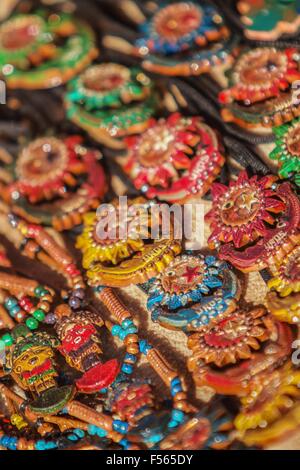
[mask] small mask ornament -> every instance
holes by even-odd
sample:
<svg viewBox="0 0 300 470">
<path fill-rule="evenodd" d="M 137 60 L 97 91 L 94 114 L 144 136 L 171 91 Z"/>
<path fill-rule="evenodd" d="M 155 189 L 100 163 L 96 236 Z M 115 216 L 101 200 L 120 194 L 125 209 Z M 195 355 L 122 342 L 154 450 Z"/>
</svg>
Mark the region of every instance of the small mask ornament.
<svg viewBox="0 0 300 470">
<path fill-rule="evenodd" d="M 35 397 L 30 403 L 29 407 L 35 413 L 44 415 L 55 414 L 65 407 L 67 403 L 72 397 L 74 393 L 74 386 L 67 386 L 57 387 L 57 380 L 58 374 L 55 368 L 55 357 L 54 348 L 58 347 L 60 341 L 44 332 L 38 332 L 32 333 L 26 326 L 18 326 L 11 332 L 15 342 L 8 351 L 5 364 L 5 369 L 12 377 L 21 388 L 32 393 Z"/>
<path fill-rule="evenodd" d="M 212 233 L 209 239 L 209 247 L 219 247 L 219 257 L 230 262 L 235 267 L 245 272 L 258 271 L 267 267 L 277 250 L 282 246 L 283 242 L 288 243 L 291 235 L 297 232 L 300 224 L 300 208 L 299 199 L 288 182 L 278 186 L 274 184 L 277 178 L 270 175 L 260 179 L 256 176 L 249 178 L 246 172 L 241 172 L 236 182 L 232 182 L 229 187 L 219 184 L 214 184 L 212 188 L 213 200 L 213 207 L 206 217 L 212 228 Z"/>
<path fill-rule="evenodd" d="M 300 26 L 300 6 L 298 0 L 278 0 L 240 0 L 237 5 L 238 9 L 242 16 L 241 19 L 245 26 L 244 33 L 246 37 L 252 40 L 265 41 L 275 41 L 285 34 L 292 35 L 296 34 Z"/>
<path fill-rule="evenodd" d="M 154 113 L 157 106 L 157 97 L 154 91 L 152 81 L 139 69 L 135 68 L 131 69 L 115 63 L 107 63 L 92 66 L 70 83 L 65 98 L 65 105 L 69 119 L 90 134 L 93 139 L 112 148 L 123 148 L 124 144 L 121 139 L 128 135 L 142 132 L 147 129 L 150 119 Z"/>
<path fill-rule="evenodd" d="M 84 226 L 82 234 L 77 239 L 77 247 L 83 252 L 83 266 L 87 271 L 90 284 L 94 286 L 105 284 L 114 287 L 144 282 L 156 275 L 181 251 L 181 243 L 176 240 L 165 239 L 151 240 L 151 232 L 156 226 L 160 234 L 160 219 L 153 218 L 151 214 L 151 205 L 143 198 L 135 198 L 128 201 L 126 214 L 118 210 L 118 200 L 114 201 L 111 205 L 111 211 L 107 210 L 101 214 L 89 213 L 84 217 Z"/>
<path fill-rule="evenodd" d="M 10 88 L 40 89 L 56 87 L 66 82 L 79 72 L 97 56 L 97 52 L 94 35 L 90 28 L 67 13 L 51 14 L 44 11 L 35 14 L 27 15 L 14 15 L 0 26 L 0 66 L 1 74 Z"/>
<path fill-rule="evenodd" d="M 240 412 L 235 419 L 234 423 L 238 433 L 238 438 L 243 441 L 246 445 L 252 445 L 265 446 L 279 440 L 295 431 L 299 426 L 298 416 L 300 407 L 299 403 L 300 393 L 299 389 L 300 377 L 300 372 L 293 367 L 289 360 L 287 363 L 277 370 L 262 374 L 254 378 L 249 395 L 241 399 L 242 405 Z"/>
<path fill-rule="evenodd" d="M 270 157 L 273 160 L 277 161 L 279 164 L 279 176 L 284 179 L 293 177 L 297 186 L 300 186 L 300 119 L 293 119 L 290 123 L 274 128 L 273 131 L 276 137 L 275 149 L 271 152 Z"/>
<path fill-rule="evenodd" d="M 200 329 L 211 323 L 215 319 L 233 310 L 240 295 L 240 286 L 236 277 L 225 262 L 218 261 L 214 256 L 193 255 L 178 256 L 170 264 L 154 281 L 149 290 L 147 308 L 151 313 L 153 321 L 159 322 L 162 326 L 173 329 L 182 329 L 186 331 L 192 331 Z"/>
<path fill-rule="evenodd" d="M 76 381 L 76 386 L 79 391 L 86 393 L 95 393 L 106 388 L 113 383 L 117 376 L 119 371 L 119 365 L 117 360 L 113 359 L 103 363 L 101 359 L 102 354 L 102 350 L 100 346 L 100 339 L 95 326 L 101 327 L 104 323 L 99 315 L 89 311 L 79 311 L 73 312 L 64 305 L 56 308 L 56 316 L 59 318 L 56 324 L 56 330 L 61 344 L 58 348 L 68 363 L 71 367 L 83 372 L 82 377 Z"/>
<path fill-rule="evenodd" d="M 13 182 L 7 186 L 3 187 L 0 192 L 4 200 L 12 204 L 16 213 L 32 221 L 46 225 L 51 225 L 59 231 L 69 229 L 81 223 L 83 214 L 87 211 L 98 206 L 106 188 L 104 172 L 99 162 L 100 154 L 94 150 L 89 150 L 82 146 L 82 139 L 78 136 L 72 136 L 62 140 L 52 137 L 43 137 L 33 141 L 23 148 L 15 162 L 15 169 L 8 168 L 13 174 Z"/>
<path fill-rule="evenodd" d="M 186 118 L 176 113 L 165 119 L 151 121 L 147 131 L 140 136 L 127 138 L 126 142 L 128 148 L 126 157 L 120 157 L 119 161 L 125 172 L 129 175 L 137 189 L 141 190 L 151 199 L 155 198 L 172 203 L 182 203 L 192 197 L 201 197 L 207 193 L 212 183 L 220 173 L 225 160 L 222 154 L 222 149 L 217 134 L 198 117 Z"/>
</svg>

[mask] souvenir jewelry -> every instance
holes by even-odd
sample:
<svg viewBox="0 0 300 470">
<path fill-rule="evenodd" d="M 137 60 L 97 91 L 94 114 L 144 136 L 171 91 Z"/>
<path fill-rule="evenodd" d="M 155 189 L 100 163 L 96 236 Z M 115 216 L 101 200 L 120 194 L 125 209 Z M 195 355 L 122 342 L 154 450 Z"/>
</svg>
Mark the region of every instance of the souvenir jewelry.
<svg viewBox="0 0 300 470">
<path fill-rule="evenodd" d="M 268 287 L 272 290 L 268 294 L 266 300 L 266 305 L 269 310 L 278 320 L 290 323 L 298 323 L 300 319 L 300 277 L 299 273 L 300 243 L 300 235 L 298 234 L 290 237 L 289 243 L 283 244 L 277 255 L 274 256 L 269 268 L 273 274 L 273 278 L 268 283 Z"/>
<path fill-rule="evenodd" d="M 297 0 L 280 1 L 272 0 L 263 0 L 254 2 L 247 0 L 238 1 L 238 6 L 239 10 L 242 15 L 241 19 L 245 26 L 244 33 L 246 37 L 252 40 L 265 41 L 275 41 L 285 34 L 292 35 L 296 34 L 300 26 L 300 8 Z"/>
<path fill-rule="evenodd" d="M 214 256 L 191 255 L 179 255 L 168 266 L 152 283 L 148 295 L 147 308 L 151 312 L 152 320 L 158 322 L 165 327 L 173 329 L 181 329 L 189 331 L 199 330 L 212 322 L 217 318 L 233 310 L 240 295 L 240 286 L 236 277 L 227 264 L 219 261 Z"/>
<path fill-rule="evenodd" d="M 199 361 L 191 359 L 188 365 L 193 375 L 194 380 L 200 391 L 215 393 L 226 395 L 247 396 L 251 391 L 251 386 L 252 382 L 257 375 L 264 373 L 268 374 L 271 371 L 281 366 L 290 357 L 293 338 L 290 326 L 271 320 L 269 324 L 270 339 L 260 344 L 255 337 L 252 343 L 258 350 L 252 350 L 250 359 L 239 359 L 236 364 L 229 365 L 224 368 L 216 368 L 215 366 L 205 365 L 204 361 L 199 359 Z M 234 355 L 230 358 L 233 362 Z"/>
<path fill-rule="evenodd" d="M 273 160 L 278 161 L 279 165 L 279 176 L 282 178 L 286 178 L 293 177 L 297 185 L 300 186 L 300 151 L 299 142 L 300 122 L 299 118 L 291 121 L 290 123 L 274 128 L 273 131 L 276 137 L 275 149 L 270 154 L 270 158 Z"/>
<path fill-rule="evenodd" d="M 35 398 L 29 405 L 30 410 L 38 414 L 54 414 L 63 409 L 74 393 L 73 386 L 68 386 L 58 387 L 56 378 L 58 374 L 55 369 L 54 354 L 53 348 L 58 346 L 58 342 L 56 338 L 50 336 L 46 333 L 38 332 L 32 333 L 27 327 L 21 326 L 15 328 L 12 333 L 12 337 L 13 343 L 7 353 L 5 364 L 5 371 L 11 374 L 13 378 L 21 388 L 34 394 Z"/>
<path fill-rule="evenodd" d="M 172 4 L 164 6 L 157 5 L 150 18 L 143 23 L 139 24 L 140 36 L 133 45 L 123 39 L 112 36 L 106 36 L 103 41 L 105 46 L 143 59 L 143 68 L 152 72 L 172 76 L 184 76 L 197 75 L 208 72 L 214 67 L 231 62 L 231 51 L 234 41 L 228 40 L 229 32 L 220 13 L 213 7 L 205 2 L 200 5 L 195 2 L 173 2 Z"/>
<path fill-rule="evenodd" d="M 281 438 L 289 430 L 290 432 L 298 427 L 298 421 L 294 419 L 299 413 L 299 401 L 300 393 L 299 388 L 300 376 L 299 371 L 293 368 L 289 360 L 284 366 L 268 374 L 264 373 L 255 377 L 252 383 L 251 392 L 245 397 L 241 398 L 242 407 L 239 414 L 235 419 L 234 424 L 238 431 L 239 438 L 249 445 L 266 445 Z"/>
<path fill-rule="evenodd" d="M 294 81 L 300 78 L 298 70 L 297 53 L 296 49 L 289 49 L 281 50 L 274 48 L 258 48 L 242 53 L 236 62 L 230 74 L 229 85 L 228 89 L 220 93 L 219 98 L 220 102 L 225 105 L 234 101 L 243 101 L 246 106 L 278 96 L 280 92 L 289 88 Z"/>
<path fill-rule="evenodd" d="M 30 15 L 15 15 L 1 25 L 0 30 L 0 72 L 10 88 L 18 88 L 35 89 L 56 87 L 68 81 L 87 66 L 97 55 L 98 51 L 94 45 L 95 41 L 94 34 L 88 26 L 66 13 L 52 14 L 42 12 Z"/>
<path fill-rule="evenodd" d="M 13 172 L 14 180 L 11 184 L 1 184 L 0 191 L 3 199 L 13 206 L 13 211 L 31 222 L 40 223 L 47 226 L 51 225 L 59 231 L 70 229 L 81 224 L 83 214 L 92 209 L 98 207 L 106 189 L 104 172 L 98 161 L 100 156 L 98 152 L 86 149 L 82 145 L 82 139 L 78 136 L 73 136 L 62 140 L 52 137 L 43 137 L 32 142 L 22 150 L 14 163 L 15 169 L 8 168 L 9 172 Z"/>
<path fill-rule="evenodd" d="M 157 106 L 157 101 L 152 82 L 141 70 L 134 68 L 130 69 L 124 66 L 112 63 L 106 63 L 93 66 L 89 68 L 70 84 L 65 97 L 65 104 L 69 119 L 86 131 L 97 141 L 113 148 L 123 148 L 124 145 L 120 139 L 132 134 L 143 132 L 147 127 L 150 119 L 154 113 Z"/>
<path fill-rule="evenodd" d="M 230 430 L 231 432 L 233 425 L 229 415 L 225 411 L 221 404 L 215 402 L 212 406 L 207 406 L 202 408 L 201 412 L 197 413 L 194 417 L 190 419 L 177 430 L 165 438 L 160 444 L 160 448 L 164 450 L 210 450 L 208 449 L 218 450 L 228 448 L 232 441 Z"/>
<path fill-rule="evenodd" d="M 273 256 L 283 243 L 289 244 L 290 236 L 298 232 L 300 221 L 300 212 L 299 199 L 288 182 L 276 187 L 271 188 L 275 181 L 273 176 L 267 176 L 259 179 L 255 176 L 249 179 L 246 173 L 242 172 L 236 182 L 231 183 L 229 188 L 219 184 L 213 185 L 212 192 L 214 201 L 213 208 L 206 217 L 210 221 L 213 232 L 209 239 L 210 247 L 220 246 L 219 255 L 220 259 L 226 260 L 243 272 L 256 271 L 266 268 L 271 261 Z M 280 214 L 276 219 L 269 213 Z M 246 246 L 250 242 L 255 242 L 254 245 Z M 275 227 L 269 228 L 270 224 Z"/>
<path fill-rule="evenodd" d="M 87 271 L 87 276 L 91 285 L 106 285 L 114 287 L 123 286 L 144 282 L 159 273 L 181 250 L 181 245 L 179 241 L 162 239 L 157 241 L 151 240 L 150 225 L 152 217 L 149 211 L 151 206 L 142 198 L 137 198 L 128 201 L 128 210 L 124 220 L 118 220 L 120 213 L 109 225 L 110 232 L 107 231 L 109 213 L 100 214 L 90 213 L 85 216 L 83 232 L 77 239 L 77 247 L 83 252 L 83 266 Z M 99 227 L 105 226 L 105 239 L 99 232 Z M 117 205 L 117 200 L 112 206 Z M 159 229 L 159 220 L 157 225 Z"/>
<path fill-rule="evenodd" d="M 212 187 L 213 208 L 207 215 L 207 221 L 210 222 L 212 233 L 209 239 L 209 245 L 212 248 L 219 243 L 227 243 L 232 242 L 236 248 L 240 248 L 251 242 L 255 241 L 258 237 L 267 235 L 267 224 L 273 225 L 275 220 L 271 213 L 277 214 L 284 211 L 285 205 L 282 201 L 275 198 L 276 194 L 274 184 L 277 178 L 271 175 L 259 179 L 257 176 L 249 178 L 246 172 L 242 170 L 236 182 L 231 182 L 229 187 L 216 182 Z"/>
<path fill-rule="evenodd" d="M 24 238 L 17 242 L 20 244 L 17 246 L 24 255 L 31 259 L 37 259 L 54 270 L 62 274 L 66 279 L 69 286 L 73 289 L 82 289 L 86 287 L 81 273 L 78 269 L 72 257 L 64 248 L 60 246 L 54 238 L 44 229 L 40 226 L 29 224 L 15 216 L 14 214 L 9 214 L 8 218 L 12 227 Z M 13 240 L 17 239 L 14 235 Z"/>
<path fill-rule="evenodd" d="M 125 172 L 133 181 L 136 188 L 143 191 L 147 197 L 174 203 L 178 202 L 182 203 L 191 197 L 201 197 L 209 190 L 212 183 L 221 171 L 224 161 L 223 152 L 218 137 L 214 131 L 197 117 L 185 118 L 176 113 L 165 119 L 151 121 L 147 131 L 139 136 L 126 138 L 127 150 L 127 157 L 120 157 L 119 161 Z"/>
<path fill-rule="evenodd" d="M 106 388 L 113 383 L 117 376 L 119 371 L 119 365 L 117 360 L 113 359 L 103 363 L 101 359 L 102 351 L 100 344 L 100 340 L 95 326 L 100 327 L 104 325 L 102 318 L 97 314 L 90 311 L 81 311 L 71 312 L 71 309 L 63 305 L 55 311 L 57 320 L 56 325 L 56 331 L 61 342 L 58 348 L 65 358 L 68 364 L 73 368 L 80 370 L 84 374 L 76 382 L 76 386 L 79 391 L 86 393 L 93 393 Z"/>
<path fill-rule="evenodd" d="M 202 361 L 206 364 L 214 364 L 219 367 L 223 367 L 229 364 L 235 363 L 242 360 L 251 358 L 252 352 L 260 348 L 260 344 L 270 339 L 273 328 L 270 329 L 270 325 L 271 321 L 264 308 L 259 308 L 248 311 L 244 310 L 237 310 L 221 319 L 216 319 L 213 323 L 205 327 L 199 332 L 194 333 L 189 336 L 188 345 L 194 355 L 189 360 L 189 367 L 191 371 L 194 368 L 194 364 Z"/>
</svg>

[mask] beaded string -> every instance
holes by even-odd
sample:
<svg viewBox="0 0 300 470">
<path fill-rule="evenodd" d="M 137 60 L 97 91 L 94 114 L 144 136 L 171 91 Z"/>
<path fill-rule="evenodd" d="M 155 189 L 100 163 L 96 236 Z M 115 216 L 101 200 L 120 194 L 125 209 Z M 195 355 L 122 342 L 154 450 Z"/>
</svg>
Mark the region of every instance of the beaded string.
<svg viewBox="0 0 300 470">
<path fill-rule="evenodd" d="M 39 323 L 48 323 L 50 311 L 54 296 L 54 291 L 50 288 L 38 285 L 38 282 L 30 280 L 20 277 L 0 272 L 0 300 L 2 300 L 5 310 L 0 310 L 0 316 L 3 311 L 4 321 L 8 313 L 12 320 L 8 329 L 12 329 L 14 325 L 14 320 L 18 323 L 25 323 L 28 328 L 32 331 L 39 329 Z M 0 351 L 13 346 L 13 336 L 7 331 L 0 339 Z M 37 299 L 36 306 L 30 297 Z M 8 296 L 6 292 L 11 292 Z"/>
</svg>

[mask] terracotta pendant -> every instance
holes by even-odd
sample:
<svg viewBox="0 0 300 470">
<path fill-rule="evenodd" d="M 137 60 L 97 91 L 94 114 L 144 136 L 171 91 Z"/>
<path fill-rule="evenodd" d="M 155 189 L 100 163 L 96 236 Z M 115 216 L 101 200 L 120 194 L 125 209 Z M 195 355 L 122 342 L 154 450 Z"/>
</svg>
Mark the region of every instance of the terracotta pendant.
<svg viewBox="0 0 300 470">
<path fill-rule="evenodd" d="M 16 383 L 23 389 L 32 393 L 36 397 L 29 403 L 30 410 L 38 414 L 45 415 L 55 414 L 64 408 L 68 402 L 73 397 L 74 391 L 73 386 L 67 386 L 57 387 L 57 380 L 58 374 L 55 367 L 54 350 L 59 344 L 57 339 L 50 336 L 46 333 L 39 332 L 31 333 L 29 329 L 23 326 L 19 326 L 14 329 L 12 333 L 15 339 L 15 344 L 13 344 L 7 354 L 5 366 L 6 371 L 11 374 Z"/>
<path fill-rule="evenodd" d="M 256 176 L 249 178 L 246 173 L 241 172 L 236 182 L 232 182 L 229 187 L 218 184 L 213 185 L 212 189 L 213 199 L 213 209 L 207 214 L 207 220 L 211 225 L 212 233 L 209 239 L 210 248 L 219 247 L 219 255 L 220 259 L 226 260 L 243 272 L 258 271 L 267 267 L 273 256 L 283 243 L 289 243 L 290 235 L 297 232 L 300 222 L 300 209 L 299 200 L 288 182 L 274 187 L 276 177 L 270 175 L 260 179 Z"/>
<path fill-rule="evenodd" d="M 63 139 L 59 139 L 52 137 L 42 137 L 32 142 L 21 151 L 15 162 L 14 182 L 0 189 L 3 199 L 13 206 L 15 212 L 31 222 L 40 223 L 47 226 L 52 226 L 60 231 L 72 228 L 80 224 L 84 213 L 98 206 L 106 188 L 104 172 L 99 161 L 100 155 L 97 151 L 89 150 L 82 146 L 82 138 L 78 136 L 73 136 Z"/>
<path fill-rule="evenodd" d="M 45 11 L 30 15 L 14 15 L 0 26 L 0 68 L 1 74 L 10 88 L 45 89 L 59 86 L 71 79 L 94 59 L 98 53 L 95 44 L 94 34 L 90 28 L 67 13 L 62 13 L 54 15 L 49 14 Z"/>
<path fill-rule="evenodd" d="M 287 90 L 295 80 L 300 78 L 298 67 L 297 50 L 292 48 L 283 50 L 265 47 L 266 48 L 258 48 L 242 53 L 237 60 L 230 74 L 229 84 L 229 88 L 221 93 L 218 98 L 223 105 L 237 101 L 242 101 L 246 106 L 278 96 L 280 91 Z"/>
<path fill-rule="evenodd" d="M 248 445 L 252 445 L 265 446 L 281 439 L 286 435 L 296 431 L 298 427 L 299 405 L 300 392 L 299 388 L 300 374 L 289 361 L 285 365 L 275 371 L 262 374 L 257 376 L 253 381 L 250 393 L 241 399 L 242 405 L 240 412 L 235 419 L 234 423 L 238 431 L 238 437 Z"/>
<path fill-rule="evenodd" d="M 292 235 L 289 239 L 289 243 L 283 244 L 281 248 L 274 256 L 270 265 L 270 269 L 274 277 L 268 283 L 268 287 L 272 290 L 268 294 L 266 300 L 266 304 L 269 310 L 278 320 L 290 323 L 298 323 L 300 320 L 300 277 L 299 270 L 300 248 L 300 234 Z"/>
<path fill-rule="evenodd" d="M 192 255 L 177 256 L 169 265 L 154 281 L 149 291 L 147 304 L 147 308 L 151 312 L 152 320 L 167 328 L 189 331 L 199 330 L 234 309 L 240 294 L 240 287 L 239 282 L 226 263 L 222 263 L 212 256 Z"/>
<path fill-rule="evenodd" d="M 276 137 L 275 149 L 270 154 L 271 159 L 278 161 L 279 165 L 279 174 L 281 178 L 293 178 L 298 186 L 300 186 L 300 142 L 299 138 L 300 132 L 300 119 L 294 119 L 288 124 L 273 128 L 273 131 Z"/>
<path fill-rule="evenodd" d="M 194 380 L 199 390 L 211 395 L 215 393 L 226 395 L 247 396 L 251 391 L 251 385 L 256 376 L 265 373 L 267 374 L 281 365 L 290 357 L 293 337 L 290 327 L 271 319 L 268 323 L 270 339 L 261 343 L 255 338 L 252 342 L 252 351 L 249 359 L 239 359 L 237 352 L 226 357 L 233 361 L 235 356 L 237 362 L 222 368 L 216 368 L 216 366 L 206 365 L 202 359 L 190 361 L 189 368 L 193 375 Z M 235 349 L 234 339 L 229 339 Z M 223 353 L 220 351 L 220 359 Z M 222 325 L 227 325 L 225 321 Z M 235 325 L 239 324 L 238 320 Z M 249 351 L 247 350 L 247 356 Z"/>
<path fill-rule="evenodd" d="M 65 102 L 68 118 L 81 128 L 88 132 L 93 139 L 112 148 L 124 148 L 123 138 L 129 135 L 138 134 L 145 131 L 158 105 L 157 95 L 154 89 L 151 79 L 138 68 L 129 68 L 113 63 L 106 63 L 92 66 L 70 83 L 65 98 Z"/>
<path fill-rule="evenodd" d="M 204 406 L 200 412 L 190 419 L 177 430 L 165 438 L 160 445 L 161 450 L 220 450 L 228 448 L 232 441 L 231 432 L 233 425 L 230 415 L 226 413 L 220 402 L 216 402 L 213 406 Z"/>
<path fill-rule="evenodd" d="M 254 1 L 244 0 L 238 1 L 238 8 L 242 16 L 241 19 L 245 26 L 244 33 L 248 39 L 260 41 L 276 41 L 283 35 L 294 35 L 298 32 L 300 25 L 300 6 L 297 0 L 280 1 L 274 0 L 258 0 Z"/>
<path fill-rule="evenodd" d="M 58 349 L 71 367 L 80 371 L 84 374 L 80 378 L 76 380 L 76 387 L 80 392 L 89 393 L 95 393 L 105 389 L 113 383 L 117 376 L 120 368 L 117 360 L 113 359 L 103 363 L 101 357 L 103 353 L 100 344 L 100 340 L 96 328 L 103 326 L 104 322 L 98 314 L 87 311 L 80 311 L 72 312 L 67 306 L 63 305 L 56 309 L 56 315 L 59 319 L 56 325 L 56 330 L 61 343 Z"/>
<path fill-rule="evenodd" d="M 175 2 L 169 5 L 158 8 L 150 19 L 140 26 L 142 37 L 137 40 L 131 54 L 144 58 L 143 67 L 152 72 L 173 76 L 183 76 L 198 75 L 202 73 L 209 72 L 212 67 L 225 64 L 230 61 L 231 42 L 220 42 L 229 37 L 229 32 L 219 11 L 205 2 L 200 5 L 193 2 Z"/>
<path fill-rule="evenodd" d="M 87 276 L 91 285 L 107 285 L 112 287 L 125 286 L 144 282 L 156 275 L 168 265 L 181 250 L 181 242 L 174 239 L 151 239 L 151 232 L 155 227 L 150 224 L 154 221 L 151 212 L 151 206 L 143 197 L 128 200 L 127 205 L 128 209 L 124 218 L 118 208 L 118 200 L 114 201 L 111 205 L 111 214 L 107 211 L 101 214 L 89 213 L 84 217 L 84 226 L 82 234 L 77 239 L 77 247 L 83 252 L 83 266 L 87 271 Z M 160 231 L 160 223 L 159 219 L 154 222 Z"/>
<path fill-rule="evenodd" d="M 264 308 L 258 308 L 249 311 L 243 310 L 237 310 L 221 319 L 217 319 L 211 324 L 203 328 L 201 332 L 190 335 L 188 341 L 188 345 L 192 352 L 193 356 L 189 360 L 189 368 L 192 369 L 194 364 L 202 361 L 206 364 L 214 364 L 219 367 L 223 367 L 229 364 L 233 364 L 241 360 L 247 359 L 251 358 L 252 352 L 260 348 L 260 344 L 270 339 L 272 332 L 270 325 L 271 321 Z"/>
<path fill-rule="evenodd" d="M 155 198 L 172 203 L 182 203 L 193 197 L 201 197 L 208 192 L 212 183 L 218 176 L 224 163 L 223 151 L 217 134 L 197 117 L 191 118 L 185 118 L 176 113 L 167 118 L 156 121 L 152 121 L 147 131 L 139 136 L 126 139 L 127 147 L 127 155 L 118 159 L 125 172 L 133 181 L 136 188 L 142 191 L 150 199 Z"/>
</svg>

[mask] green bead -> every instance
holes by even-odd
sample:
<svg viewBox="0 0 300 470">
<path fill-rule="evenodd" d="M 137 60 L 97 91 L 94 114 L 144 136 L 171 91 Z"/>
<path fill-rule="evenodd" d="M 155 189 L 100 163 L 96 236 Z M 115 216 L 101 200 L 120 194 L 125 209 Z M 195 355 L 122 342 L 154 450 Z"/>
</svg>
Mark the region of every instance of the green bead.
<svg viewBox="0 0 300 470">
<path fill-rule="evenodd" d="M 6 344 L 5 343 L 1 338 L 0 341 L 0 351 L 4 351 L 6 348 Z"/>
<path fill-rule="evenodd" d="M 39 297 L 40 296 L 42 291 L 44 288 L 43 286 L 37 286 L 34 291 L 35 295 Z"/>
<path fill-rule="evenodd" d="M 6 347 L 8 347 L 12 345 L 13 344 L 13 340 L 12 336 L 8 333 L 7 333 L 2 336 L 2 340 L 5 344 Z"/>
<path fill-rule="evenodd" d="M 45 317 L 45 313 L 40 309 L 38 309 L 33 312 L 33 317 L 40 322 L 44 321 Z"/>
<path fill-rule="evenodd" d="M 34 330 L 38 328 L 39 324 L 37 320 L 35 318 L 31 317 L 27 319 L 25 323 L 26 323 L 27 327 L 31 330 Z"/>
</svg>

